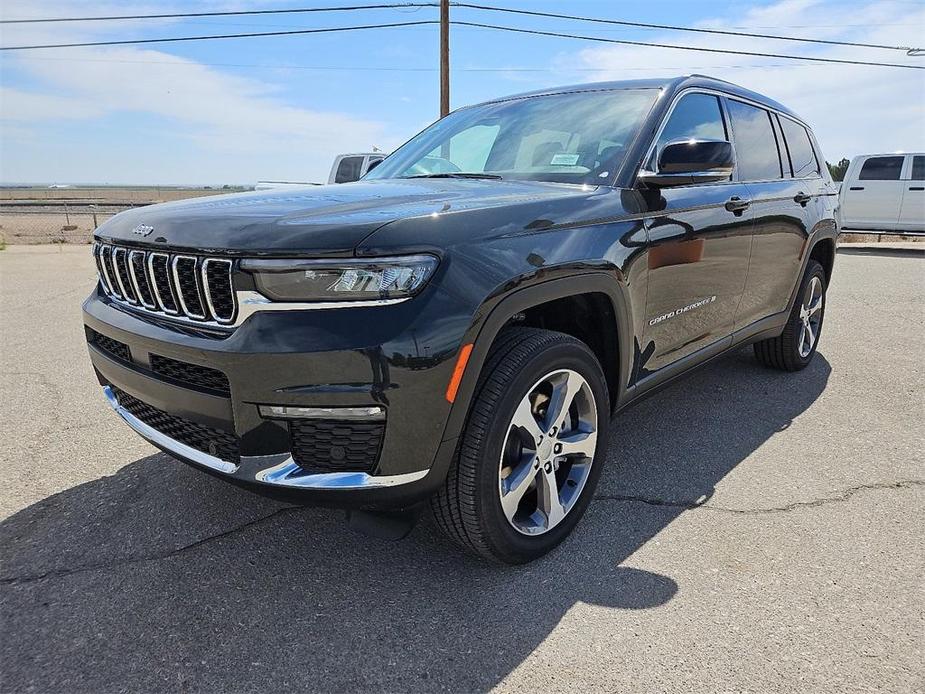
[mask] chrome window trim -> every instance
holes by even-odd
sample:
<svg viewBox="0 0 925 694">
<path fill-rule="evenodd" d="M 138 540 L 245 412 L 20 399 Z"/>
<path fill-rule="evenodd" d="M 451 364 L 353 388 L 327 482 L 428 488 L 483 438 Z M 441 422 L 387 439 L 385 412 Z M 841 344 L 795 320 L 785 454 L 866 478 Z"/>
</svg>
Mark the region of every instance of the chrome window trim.
<svg viewBox="0 0 925 694">
<path fill-rule="evenodd" d="M 197 321 L 203 321 L 207 320 L 205 313 L 205 304 L 196 271 L 199 264 L 198 258 L 194 256 L 180 255 L 175 255 L 171 263 L 171 268 L 177 295 L 179 299 L 179 304 L 183 314 Z M 192 312 L 187 306 L 185 301 L 180 283 L 178 267 L 179 260 L 189 260 L 193 261 L 193 278 L 200 304 L 203 308 L 203 313 L 199 314 Z"/>
<path fill-rule="evenodd" d="M 233 290 L 232 270 L 233 266 L 233 262 L 229 259 L 208 257 L 202 260 L 200 264 L 201 286 L 202 286 L 206 307 L 214 320 L 219 324 L 226 325 L 233 323 L 237 307 L 236 296 Z M 232 299 L 233 303 L 231 316 L 228 318 L 223 318 L 218 315 L 213 304 L 210 285 L 207 274 L 207 269 L 210 263 L 221 263 L 227 266 L 229 284 L 232 288 Z"/>
<path fill-rule="evenodd" d="M 147 264 L 152 283 L 152 290 L 159 310 L 164 312 L 168 316 L 179 316 L 179 308 L 175 310 L 168 309 L 165 304 L 158 288 L 153 264 L 155 257 L 163 257 L 165 260 L 164 266 L 167 273 L 168 285 L 174 305 L 180 307 L 176 297 L 171 279 L 170 257 L 168 254 L 160 252 L 149 252 Z"/>
<path fill-rule="evenodd" d="M 736 100 L 788 119 L 800 125 L 806 129 L 812 141 L 814 136 L 811 128 L 804 122 L 775 108 L 746 97 L 712 88 L 695 86 L 682 89 L 674 96 L 653 137 L 635 177 L 639 181 L 639 172 L 646 171 L 645 164 L 650 161 L 659 139 L 678 103 L 685 95 L 696 93 L 705 94 L 727 99 Z M 733 180 L 699 184 L 695 183 L 690 185 L 715 185 L 760 183 L 775 182 L 785 180 L 804 180 L 804 178 L 822 178 L 821 172 L 816 172 L 815 176 L 785 179 L 781 178 L 753 180 Z M 731 129 L 731 123 L 724 107 L 720 102 L 720 108 L 729 139 L 735 152 L 736 144 Z M 738 162 L 734 172 L 738 174 Z"/>
<path fill-rule="evenodd" d="M 151 286 L 151 280 L 147 274 L 147 265 L 144 261 L 145 252 L 138 250 L 132 250 L 128 252 L 127 260 L 127 264 L 134 291 L 139 302 L 144 308 L 155 309 L 157 305 L 146 303 L 143 294 L 140 290 L 139 282 L 136 275 L 134 263 L 132 261 L 133 257 L 137 254 L 141 255 L 143 259 L 142 267 L 146 274 L 145 276 L 150 292 Z"/>
<path fill-rule="evenodd" d="M 267 456 L 241 456 L 241 464 L 234 464 L 191 447 L 166 435 L 137 418 L 120 405 L 111 386 L 104 386 L 103 392 L 111 407 L 126 424 L 146 440 L 169 453 L 201 466 L 251 482 L 256 482 L 275 487 L 327 490 L 357 490 L 390 487 L 411 483 L 425 478 L 430 469 L 395 475 L 370 475 L 362 472 L 308 473 L 296 464 L 289 453 Z"/>
</svg>

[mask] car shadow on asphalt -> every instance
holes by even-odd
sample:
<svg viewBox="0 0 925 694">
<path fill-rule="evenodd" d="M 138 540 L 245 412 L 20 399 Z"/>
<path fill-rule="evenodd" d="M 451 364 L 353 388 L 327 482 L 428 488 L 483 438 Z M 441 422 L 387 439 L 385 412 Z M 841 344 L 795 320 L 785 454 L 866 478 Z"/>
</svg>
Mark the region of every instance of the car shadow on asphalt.
<svg viewBox="0 0 925 694">
<path fill-rule="evenodd" d="M 825 389 L 831 368 L 821 353 L 801 375 L 784 374 L 759 367 L 744 349 L 703 369 L 617 416 L 596 500 L 572 537 L 547 557 L 525 567 L 495 567 L 460 553 L 425 522 L 403 541 L 390 543 L 352 533 L 336 511 L 286 506 L 257 497 L 158 454 L 130 463 L 113 475 L 61 492 L 21 511 L 0 524 L 3 689 L 90 691 L 132 690 L 270 691 L 286 687 L 324 691 L 474 691 L 492 688 L 528 658 L 579 601 L 617 610 L 641 610 L 666 604 L 679 589 L 673 578 L 624 565 L 628 558 L 687 509 L 708 499 L 722 478 L 811 405 Z M 631 635 L 604 632 L 601 648 L 634 647 Z"/>
</svg>

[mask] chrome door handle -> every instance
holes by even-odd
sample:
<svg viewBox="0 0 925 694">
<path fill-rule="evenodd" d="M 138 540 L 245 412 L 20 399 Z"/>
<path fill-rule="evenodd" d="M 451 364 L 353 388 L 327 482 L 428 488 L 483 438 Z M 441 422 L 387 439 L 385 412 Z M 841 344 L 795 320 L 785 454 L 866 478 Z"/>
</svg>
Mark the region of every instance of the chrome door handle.
<svg viewBox="0 0 925 694">
<path fill-rule="evenodd" d="M 750 201 L 736 196 L 734 196 L 725 203 L 725 209 L 730 212 L 732 212 L 737 215 L 741 215 L 750 205 Z"/>
</svg>

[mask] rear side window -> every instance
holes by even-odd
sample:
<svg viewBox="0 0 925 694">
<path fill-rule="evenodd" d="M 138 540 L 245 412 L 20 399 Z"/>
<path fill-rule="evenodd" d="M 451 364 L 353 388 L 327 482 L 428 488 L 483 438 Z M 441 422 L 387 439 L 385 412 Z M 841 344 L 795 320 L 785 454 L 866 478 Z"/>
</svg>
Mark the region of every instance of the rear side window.
<svg viewBox="0 0 925 694">
<path fill-rule="evenodd" d="M 913 156 L 912 176 L 912 180 L 925 180 L 925 156 Z"/>
<path fill-rule="evenodd" d="M 335 177 L 335 183 L 353 182 L 359 179 L 362 173 L 364 157 L 346 157 L 339 162 Z"/>
<path fill-rule="evenodd" d="M 656 150 L 660 151 L 663 145 L 675 140 L 695 139 L 705 139 L 726 140 L 727 136 L 718 98 L 712 95 L 697 93 L 693 93 L 685 96 L 677 103 L 658 140 Z"/>
<path fill-rule="evenodd" d="M 859 180 L 899 180 L 904 160 L 904 156 L 888 156 L 886 157 L 876 157 L 868 158 L 863 165 L 859 175 Z"/>
<path fill-rule="evenodd" d="M 794 178 L 806 177 L 819 172 L 819 168 L 808 132 L 803 126 L 782 116 L 780 121 L 784 136 Z"/>
<path fill-rule="evenodd" d="M 783 170 L 776 140 L 769 113 L 765 110 L 734 100 L 729 100 L 728 104 L 734 140 L 739 178 L 744 181 L 757 181 L 781 178 Z"/>
</svg>

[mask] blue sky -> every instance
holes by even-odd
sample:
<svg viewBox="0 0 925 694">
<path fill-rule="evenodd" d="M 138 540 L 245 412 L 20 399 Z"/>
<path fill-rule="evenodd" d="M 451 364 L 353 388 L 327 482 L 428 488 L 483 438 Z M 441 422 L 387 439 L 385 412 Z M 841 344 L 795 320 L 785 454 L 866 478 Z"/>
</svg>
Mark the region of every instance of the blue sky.
<svg viewBox="0 0 925 694">
<path fill-rule="evenodd" d="M 0 59 L 0 181 L 60 183 L 254 183 L 257 179 L 324 180 L 334 153 L 393 148 L 438 117 L 437 27 L 424 26 L 340 34 L 3 53 Z M 813 65 L 782 60 L 625 47 L 456 27 L 452 28 L 452 107 L 511 93 L 576 82 L 704 72 L 740 83 L 784 102 L 812 122 L 829 160 L 865 152 L 925 149 L 925 71 Z M 574 0 L 570 2 L 498 0 L 487 4 L 620 19 L 904 45 L 920 45 L 925 34 L 925 0 L 789 0 L 754 2 L 665 0 L 637 3 Z M 3 27 L 2 44 L 55 42 L 269 31 L 437 18 L 435 8 L 353 12 Z M 813 46 L 751 39 L 725 38 L 504 15 L 454 7 L 453 18 L 616 38 L 751 50 L 925 64 L 925 58 L 907 58 L 902 52 Z M 358 4 L 353 0 L 201 2 L 54 2 L 9 0 L 3 4 L 3 18 L 271 8 Z"/>
</svg>

